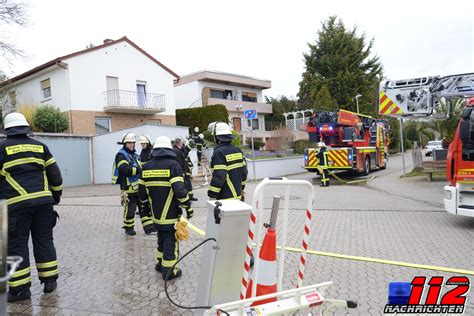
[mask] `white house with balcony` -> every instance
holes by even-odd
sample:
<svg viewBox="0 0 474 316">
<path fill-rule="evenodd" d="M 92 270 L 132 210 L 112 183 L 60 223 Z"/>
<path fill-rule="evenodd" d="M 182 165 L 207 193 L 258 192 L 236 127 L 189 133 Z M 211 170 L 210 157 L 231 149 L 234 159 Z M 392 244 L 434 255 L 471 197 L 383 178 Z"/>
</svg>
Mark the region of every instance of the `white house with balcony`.
<svg viewBox="0 0 474 316">
<path fill-rule="evenodd" d="M 115 40 L 105 40 L 102 45 L 90 48 L 54 59 L 24 73 L 10 79 L 8 108 L 4 108 L 4 113 L 8 113 L 24 105 L 38 105 L 51 104 L 59 107 L 61 111 L 67 114 L 70 122 L 70 133 L 75 134 L 102 134 L 144 124 L 154 124 L 175 125 L 175 109 L 174 80 L 179 78 L 177 74 L 161 63 L 126 37 Z"/>
<path fill-rule="evenodd" d="M 260 132 L 260 137 L 265 137 L 265 122 L 264 115 L 272 112 L 272 105 L 264 102 L 262 91 L 271 87 L 271 81 L 240 75 L 214 71 L 204 70 L 177 78 L 174 83 L 175 93 L 176 108 L 188 108 L 219 104 L 223 104 L 227 109 L 229 113 L 229 120 L 234 129 L 245 136 L 252 127 L 256 133 Z M 256 110 L 258 115 L 256 119 L 250 120 L 245 119 L 244 114 L 245 110 Z"/>
</svg>

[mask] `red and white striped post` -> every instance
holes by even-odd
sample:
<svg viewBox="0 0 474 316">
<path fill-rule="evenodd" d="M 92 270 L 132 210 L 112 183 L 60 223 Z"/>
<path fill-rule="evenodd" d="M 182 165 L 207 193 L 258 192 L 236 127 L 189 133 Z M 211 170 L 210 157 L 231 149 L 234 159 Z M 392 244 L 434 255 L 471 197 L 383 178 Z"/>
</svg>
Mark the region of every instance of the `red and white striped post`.
<svg viewBox="0 0 474 316">
<path fill-rule="evenodd" d="M 304 231 L 302 243 L 302 251 L 300 257 L 298 276 L 297 287 L 301 287 L 303 283 L 306 260 L 307 253 L 310 234 L 311 221 L 313 216 L 312 211 L 311 213 L 312 208 L 308 205 L 308 207 L 306 211 L 306 218 L 304 226 Z"/>
<path fill-rule="evenodd" d="M 306 212 L 306 218 L 304 227 L 303 242 L 303 248 L 300 259 L 297 282 L 297 286 L 301 288 L 304 277 L 304 273 L 311 225 L 313 201 L 314 201 L 314 190 L 312 184 L 304 180 L 287 180 L 286 178 L 278 179 L 272 179 L 266 178 L 257 185 L 255 190 L 252 202 L 252 208 L 250 217 L 245 259 L 242 280 L 240 298 L 241 300 L 245 299 L 250 277 L 250 260 L 252 253 L 253 243 L 255 242 L 256 253 L 259 253 L 260 249 L 261 236 L 260 232 L 262 224 L 263 202 L 263 189 L 268 186 L 284 186 L 286 190 L 285 195 L 285 204 L 283 218 L 283 230 L 285 236 L 288 222 L 289 202 L 290 188 L 294 186 L 303 186 L 308 188 L 308 202 Z M 281 290 L 282 277 L 284 268 L 284 258 L 285 252 L 283 251 L 279 259 L 280 263 L 278 271 L 278 286 Z M 254 267 L 254 276 L 257 280 L 259 272 L 259 264 L 257 260 Z M 252 285 L 251 297 L 254 297 L 256 292 L 256 283 Z M 281 248 L 286 248 L 286 238 L 283 238 Z"/>
<path fill-rule="evenodd" d="M 250 217 L 248 235 L 245 258 L 243 275 L 242 280 L 240 298 L 241 300 L 245 299 L 248 283 L 250 276 L 250 262 L 252 254 L 252 249 L 254 237 L 254 233 L 256 224 L 256 213 L 255 210 L 257 209 L 252 207 Z M 258 201 L 257 204 L 258 206 Z"/>
</svg>

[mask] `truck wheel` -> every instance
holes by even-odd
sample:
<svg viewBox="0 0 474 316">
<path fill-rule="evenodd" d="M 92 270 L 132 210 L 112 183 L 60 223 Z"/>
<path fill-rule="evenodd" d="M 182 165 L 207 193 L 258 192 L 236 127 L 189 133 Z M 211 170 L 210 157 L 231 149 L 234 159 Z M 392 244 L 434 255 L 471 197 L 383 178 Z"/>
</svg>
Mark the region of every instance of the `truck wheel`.
<svg viewBox="0 0 474 316">
<path fill-rule="evenodd" d="M 368 157 L 366 157 L 365 160 L 364 172 L 363 172 L 366 177 L 369 174 L 370 170 L 370 158 Z"/>
</svg>

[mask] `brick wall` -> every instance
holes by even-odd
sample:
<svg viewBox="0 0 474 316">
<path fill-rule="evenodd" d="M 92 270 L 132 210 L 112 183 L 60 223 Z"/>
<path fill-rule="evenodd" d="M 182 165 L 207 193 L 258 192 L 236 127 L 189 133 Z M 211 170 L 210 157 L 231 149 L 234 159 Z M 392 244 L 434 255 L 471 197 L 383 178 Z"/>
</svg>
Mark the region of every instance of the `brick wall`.
<svg viewBox="0 0 474 316">
<path fill-rule="evenodd" d="M 152 115 L 134 114 L 114 113 L 94 111 L 84 111 L 74 110 L 65 112 L 65 113 L 72 122 L 72 128 L 73 134 L 88 135 L 95 135 L 95 117 L 104 117 L 111 118 L 112 132 L 146 124 L 161 122 L 161 125 L 167 125 L 176 126 L 176 120 L 175 116 L 167 115 Z"/>
</svg>

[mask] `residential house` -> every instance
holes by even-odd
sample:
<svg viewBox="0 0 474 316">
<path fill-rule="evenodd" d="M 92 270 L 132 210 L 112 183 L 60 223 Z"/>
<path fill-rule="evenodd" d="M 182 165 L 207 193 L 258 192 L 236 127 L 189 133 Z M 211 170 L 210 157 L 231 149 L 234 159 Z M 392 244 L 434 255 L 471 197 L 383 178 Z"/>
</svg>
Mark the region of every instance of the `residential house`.
<svg viewBox="0 0 474 316">
<path fill-rule="evenodd" d="M 258 79 L 251 77 L 228 73 L 204 70 L 198 72 L 183 76 L 175 80 L 174 86 L 175 88 L 176 108 L 188 108 L 219 104 L 223 104 L 229 112 L 229 122 L 232 124 L 233 128 L 245 137 L 249 133 L 251 126 L 256 133 L 259 133 L 258 137 L 265 137 L 265 120 L 264 115 L 272 112 L 272 105 L 264 102 L 262 91 L 271 87 L 271 81 L 267 80 Z M 247 110 L 257 110 L 257 118 L 252 120 L 246 120 L 243 113 Z"/>
<path fill-rule="evenodd" d="M 71 134 L 102 134 L 144 124 L 154 124 L 175 125 L 175 102 L 173 80 L 178 79 L 178 75 L 142 49 L 125 36 L 117 40 L 104 40 L 104 44 L 64 56 L 52 60 L 10 79 L 11 87 L 8 94 L 11 107 L 3 110 L 9 113 L 25 104 L 32 105 L 51 104 L 57 106 L 69 117 Z"/>
</svg>

